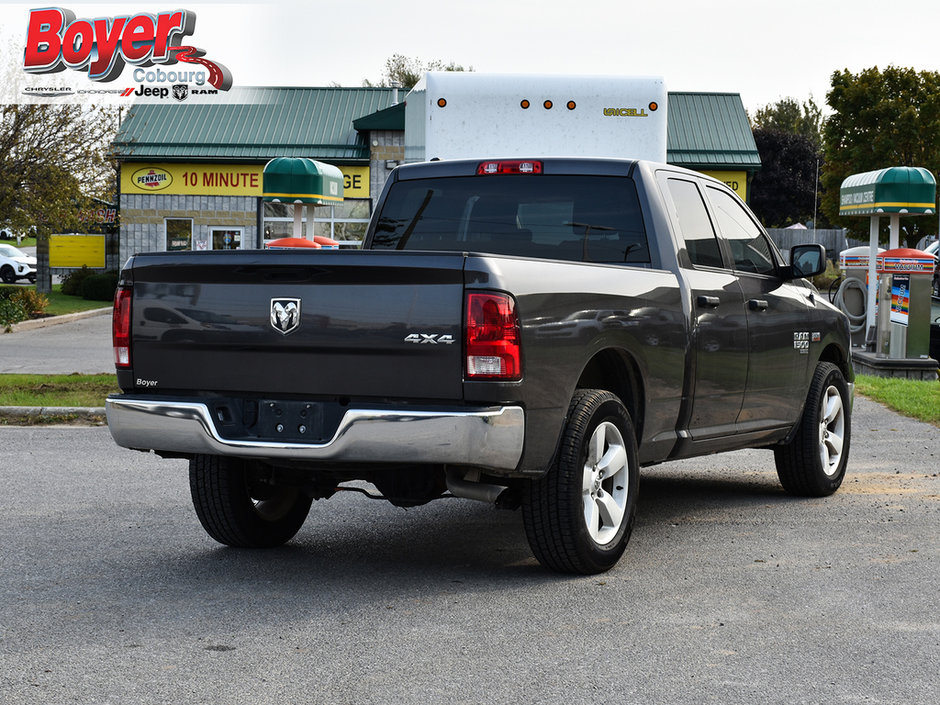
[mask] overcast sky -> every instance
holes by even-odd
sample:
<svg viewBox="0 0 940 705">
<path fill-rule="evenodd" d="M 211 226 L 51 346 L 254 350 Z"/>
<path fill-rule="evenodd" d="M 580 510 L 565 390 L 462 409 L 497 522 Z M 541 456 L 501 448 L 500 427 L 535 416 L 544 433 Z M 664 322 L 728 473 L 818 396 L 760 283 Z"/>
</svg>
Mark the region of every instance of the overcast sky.
<svg viewBox="0 0 940 705">
<path fill-rule="evenodd" d="M 236 85 L 299 86 L 361 86 L 364 79 L 380 81 L 386 59 L 393 54 L 471 66 L 479 72 L 660 75 L 670 90 L 739 92 L 749 112 L 788 95 L 802 101 L 812 95 L 822 107 L 832 71 L 847 68 L 854 72 L 873 66 L 897 65 L 923 70 L 940 70 L 940 2 L 933 0 L 831 2 L 827 0 L 716 2 L 708 0 L 564 0 L 350 0 L 346 2 L 310 0 L 306 2 L 274 2 L 269 5 L 195 2 L 101 4 L 78 2 L 0 3 L 0 41 L 22 59 L 29 9 L 53 6 L 71 10 L 82 19 L 187 8 L 196 12 L 195 32 L 184 41 L 206 50 L 206 56 L 229 67 Z M 70 71 L 44 76 L 22 76 L 31 85 L 48 85 L 88 80 L 80 73 Z M 112 87 L 134 86 L 128 66 Z"/>
</svg>

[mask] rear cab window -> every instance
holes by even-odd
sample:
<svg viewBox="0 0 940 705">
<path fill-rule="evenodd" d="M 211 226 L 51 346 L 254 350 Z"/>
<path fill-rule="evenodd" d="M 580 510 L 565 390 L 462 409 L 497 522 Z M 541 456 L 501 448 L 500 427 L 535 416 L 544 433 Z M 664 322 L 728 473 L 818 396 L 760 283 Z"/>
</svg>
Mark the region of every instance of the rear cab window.
<svg viewBox="0 0 940 705">
<path fill-rule="evenodd" d="M 703 199 L 695 183 L 684 179 L 670 177 L 666 182 L 674 204 L 680 230 L 690 262 L 694 266 L 699 267 L 722 268 L 724 265 L 718 240 Z"/>
<path fill-rule="evenodd" d="M 433 250 L 468 251 L 587 262 L 644 264 L 650 263 L 650 251 L 635 184 L 629 177 L 549 174 L 530 175 L 503 174 L 404 180 L 393 183 L 377 220 L 370 249 Z"/>
</svg>

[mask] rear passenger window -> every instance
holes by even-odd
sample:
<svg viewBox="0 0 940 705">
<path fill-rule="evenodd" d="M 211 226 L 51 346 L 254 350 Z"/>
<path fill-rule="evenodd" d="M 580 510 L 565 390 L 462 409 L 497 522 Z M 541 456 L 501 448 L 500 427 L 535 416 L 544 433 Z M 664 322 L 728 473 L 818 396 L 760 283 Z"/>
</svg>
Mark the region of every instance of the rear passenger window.
<svg viewBox="0 0 940 705">
<path fill-rule="evenodd" d="M 733 256 L 735 270 L 763 274 L 773 274 L 776 270 L 772 249 L 766 237 L 747 212 L 737 200 L 725 191 L 709 186 L 707 192 L 716 214 L 717 221 L 723 237 L 728 241 Z"/>
<path fill-rule="evenodd" d="M 681 179 L 669 178 L 668 185 L 679 222 L 679 227 L 692 265 L 722 268 L 723 264 L 717 239 L 704 202 L 695 183 Z"/>
</svg>

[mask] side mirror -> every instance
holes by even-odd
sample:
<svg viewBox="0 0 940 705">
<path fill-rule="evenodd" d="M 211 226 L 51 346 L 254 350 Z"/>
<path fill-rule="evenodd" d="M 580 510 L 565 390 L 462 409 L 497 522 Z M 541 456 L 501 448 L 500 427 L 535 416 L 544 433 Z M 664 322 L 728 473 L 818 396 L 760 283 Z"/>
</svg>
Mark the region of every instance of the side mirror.
<svg viewBox="0 0 940 705">
<path fill-rule="evenodd" d="M 820 244 L 795 245 L 790 252 L 790 262 L 791 278 L 813 277 L 825 271 L 827 266 L 826 255 L 824 246 Z"/>
</svg>

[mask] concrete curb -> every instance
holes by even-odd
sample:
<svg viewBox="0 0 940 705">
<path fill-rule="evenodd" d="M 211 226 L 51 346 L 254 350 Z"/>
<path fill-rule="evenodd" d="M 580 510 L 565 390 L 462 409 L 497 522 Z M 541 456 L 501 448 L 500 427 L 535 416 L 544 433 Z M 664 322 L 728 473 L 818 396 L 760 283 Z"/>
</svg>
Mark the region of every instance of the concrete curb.
<svg viewBox="0 0 940 705">
<path fill-rule="evenodd" d="M 11 326 L 11 333 L 22 331 L 38 329 L 101 315 L 110 314 L 113 308 L 109 307 L 73 313 L 28 320 Z"/>
<path fill-rule="evenodd" d="M 104 407 L 36 407 L 9 406 L 0 408 L 0 419 L 28 419 L 34 422 L 47 422 L 64 419 L 85 421 L 89 423 L 98 424 L 104 421 L 106 412 Z"/>
</svg>

